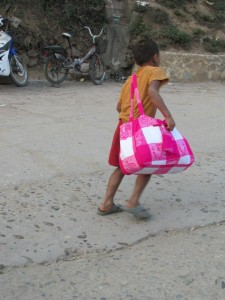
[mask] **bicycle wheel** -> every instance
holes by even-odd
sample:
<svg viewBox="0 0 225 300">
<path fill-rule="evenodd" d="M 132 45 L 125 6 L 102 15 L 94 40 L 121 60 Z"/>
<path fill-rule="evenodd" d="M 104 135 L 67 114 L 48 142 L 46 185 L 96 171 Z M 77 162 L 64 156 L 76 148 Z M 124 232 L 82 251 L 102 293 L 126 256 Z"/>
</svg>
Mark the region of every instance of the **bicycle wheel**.
<svg viewBox="0 0 225 300">
<path fill-rule="evenodd" d="M 104 79 L 105 75 L 105 68 L 104 63 L 101 57 L 97 54 L 95 54 L 91 59 L 89 66 L 89 74 L 91 79 L 93 83 L 97 85 L 101 84 Z"/>
<path fill-rule="evenodd" d="M 64 64 L 63 66 L 64 60 L 60 58 L 56 58 L 55 56 L 49 56 L 48 58 L 47 56 L 46 62 L 44 66 L 44 75 L 48 82 L 52 84 L 59 84 L 63 82 L 67 78 L 69 70 L 68 69 L 64 69 Z"/>
<path fill-rule="evenodd" d="M 24 86 L 28 84 L 28 73 L 26 67 L 21 58 L 17 53 L 10 58 L 10 77 L 13 82 L 18 86 L 20 87 Z"/>
</svg>

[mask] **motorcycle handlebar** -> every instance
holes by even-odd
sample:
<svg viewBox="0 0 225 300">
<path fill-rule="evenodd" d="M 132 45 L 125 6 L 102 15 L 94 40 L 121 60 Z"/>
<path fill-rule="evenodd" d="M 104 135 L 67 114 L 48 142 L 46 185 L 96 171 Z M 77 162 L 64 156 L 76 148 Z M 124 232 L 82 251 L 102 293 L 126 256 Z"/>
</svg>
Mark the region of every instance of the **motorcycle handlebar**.
<svg viewBox="0 0 225 300">
<path fill-rule="evenodd" d="M 11 5 L 9 4 L 7 4 L 5 8 L 4 12 L 1 16 L 0 14 L 0 27 L 4 26 L 8 21 L 8 19 L 4 17 L 9 11 L 11 9 Z"/>
<path fill-rule="evenodd" d="M 8 19 L 3 17 L 0 17 L 0 27 L 4 26 L 8 21 Z"/>
</svg>

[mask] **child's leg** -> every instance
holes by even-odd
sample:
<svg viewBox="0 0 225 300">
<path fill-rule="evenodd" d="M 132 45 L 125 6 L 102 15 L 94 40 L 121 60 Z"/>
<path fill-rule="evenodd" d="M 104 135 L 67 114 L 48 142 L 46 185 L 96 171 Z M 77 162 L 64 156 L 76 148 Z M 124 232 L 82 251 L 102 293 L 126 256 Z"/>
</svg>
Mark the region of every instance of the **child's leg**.
<svg viewBox="0 0 225 300">
<path fill-rule="evenodd" d="M 103 202 L 100 206 L 100 210 L 103 211 L 107 211 L 111 209 L 113 205 L 113 202 L 115 194 L 124 176 L 120 168 L 118 168 L 114 170 L 109 179 L 107 187 L 105 196 Z"/>
<path fill-rule="evenodd" d="M 136 207 L 138 206 L 140 197 L 145 188 L 149 181 L 151 177 L 151 175 L 138 175 L 136 179 L 135 185 L 132 193 L 129 199 L 127 200 L 126 205 L 127 207 L 132 208 Z"/>
</svg>

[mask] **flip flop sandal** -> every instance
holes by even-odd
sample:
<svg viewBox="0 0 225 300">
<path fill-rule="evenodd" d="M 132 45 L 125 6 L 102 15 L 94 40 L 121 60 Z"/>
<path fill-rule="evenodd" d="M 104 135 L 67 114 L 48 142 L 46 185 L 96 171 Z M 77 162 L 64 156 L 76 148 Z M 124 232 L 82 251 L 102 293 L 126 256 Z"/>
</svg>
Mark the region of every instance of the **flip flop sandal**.
<svg viewBox="0 0 225 300">
<path fill-rule="evenodd" d="M 113 205 L 111 209 L 107 211 L 101 211 L 98 207 L 97 214 L 103 216 L 115 213 L 122 212 L 123 210 L 121 205 L 117 205 L 113 203 Z"/>
<path fill-rule="evenodd" d="M 133 208 L 129 208 L 125 206 L 122 206 L 122 209 L 127 212 L 134 215 L 135 217 L 143 219 L 148 219 L 150 218 L 150 214 L 149 213 L 143 206 L 139 205 L 138 206 Z"/>
</svg>

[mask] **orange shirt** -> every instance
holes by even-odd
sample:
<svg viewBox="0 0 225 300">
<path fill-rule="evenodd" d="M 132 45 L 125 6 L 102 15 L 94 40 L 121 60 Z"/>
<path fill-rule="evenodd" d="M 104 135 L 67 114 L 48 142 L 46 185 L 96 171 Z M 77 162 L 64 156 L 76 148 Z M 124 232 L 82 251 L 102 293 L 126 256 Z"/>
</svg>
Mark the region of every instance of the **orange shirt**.
<svg viewBox="0 0 225 300">
<path fill-rule="evenodd" d="M 161 82 L 161 86 L 168 82 L 168 78 L 163 70 L 160 67 L 144 66 L 138 69 L 136 73 L 137 75 L 138 88 L 140 95 L 145 114 L 149 116 L 154 117 L 156 112 L 156 108 L 153 104 L 149 96 L 148 95 L 148 91 L 149 85 L 152 81 L 157 80 Z M 118 118 L 125 122 L 129 121 L 130 111 L 130 95 L 131 75 L 125 83 L 122 88 L 119 100 L 121 107 L 121 111 Z M 137 108 L 137 104 L 135 100 L 134 107 L 134 118 L 137 118 L 139 116 L 139 112 Z"/>
</svg>

